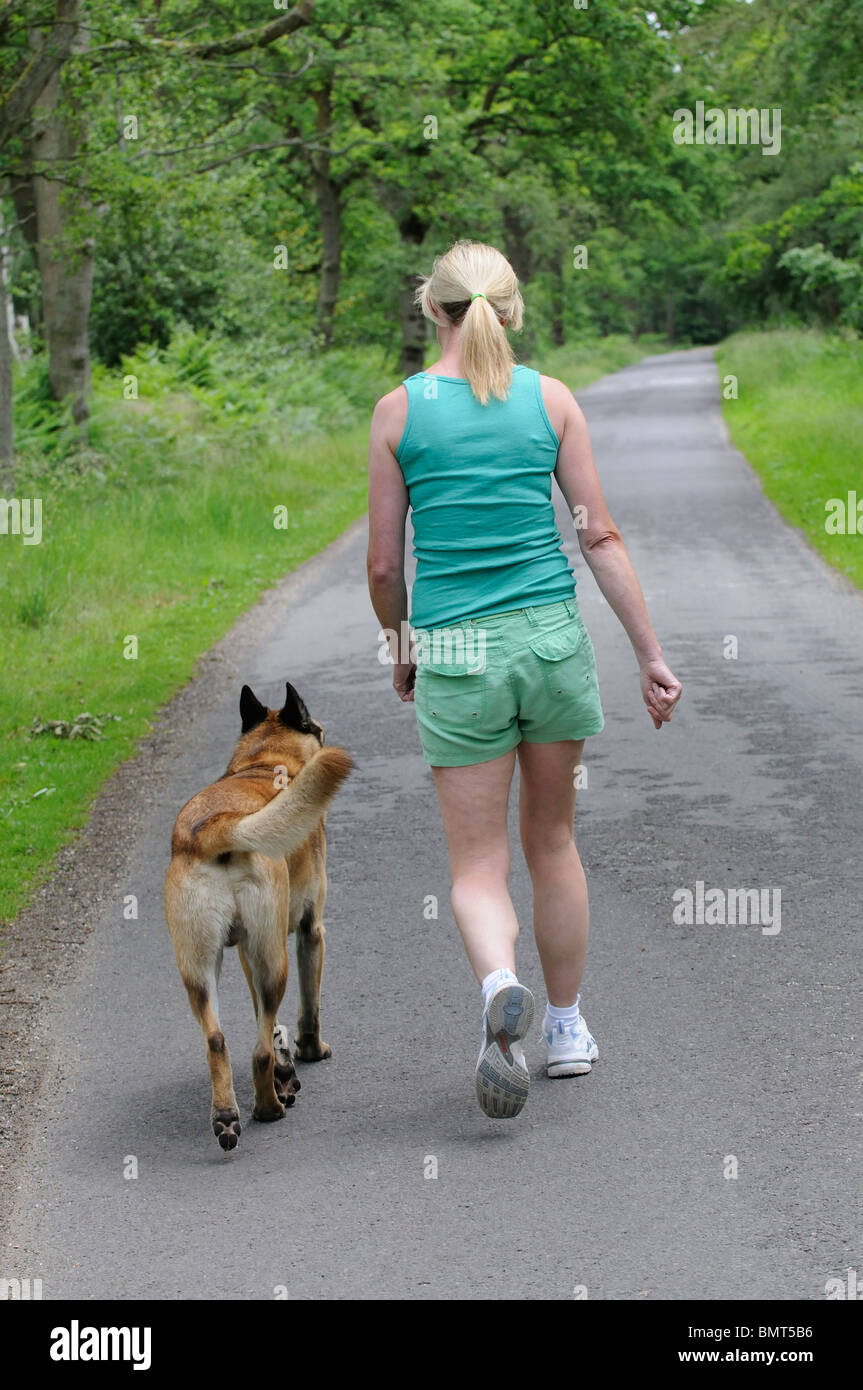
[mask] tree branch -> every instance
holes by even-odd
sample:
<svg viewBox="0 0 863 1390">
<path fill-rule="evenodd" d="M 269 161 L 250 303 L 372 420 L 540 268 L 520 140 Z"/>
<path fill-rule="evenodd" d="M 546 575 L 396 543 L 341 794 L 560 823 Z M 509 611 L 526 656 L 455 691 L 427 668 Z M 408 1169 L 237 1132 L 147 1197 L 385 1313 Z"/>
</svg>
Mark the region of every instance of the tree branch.
<svg viewBox="0 0 863 1390">
<path fill-rule="evenodd" d="M 309 69 L 314 62 L 315 57 L 314 50 L 310 48 L 306 59 L 300 68 L 286 72 L 280 72 L 274 69 L 263 69 L 256 63 L 228 63 L 216 65 L 216 71 L 230 71 L 251 72 L 269 81 L 282 82 L 290 82 L 295 80 Z"/>
<path fill-rule="evenodd" d="M 26 126 L 34 106 L 47 85 L 68 58 L 78 32 L 79 22 L 77 10 L 78 0 L 57 0 L 56 15 L 49 34 L 42 39 L 35 51 L 0 102 L 0 147 L 6 144 Z"/>
<path fill-rule="evenodd" d="M 138 46 L 160 49 L 168 55 L 206 60 L 269 46 L 282 37 L 310 23 L 315 0 L 299 0 L 294 8 L 277 19 L 257 29 L 247 29 L 223 39 L 191 43 L 187 41 L 149 37 L 142 45 L 139 40 Z M 128 40 L 117 40 L 99 47 L 97 52 L 116 51 L 130 47 Z"/>
<path fill-rule="evenodd" d="M 283 139 L 251 145 L 218 159 L 201 166 L 197 166 L 193 172 L 199 174 L 221 167 L 236 160 L 257 152 L 262 152 L 274 149 L 300 145 L 309 148 L 318 148 L 311 143 L 301 139 Z"/>
</svg>

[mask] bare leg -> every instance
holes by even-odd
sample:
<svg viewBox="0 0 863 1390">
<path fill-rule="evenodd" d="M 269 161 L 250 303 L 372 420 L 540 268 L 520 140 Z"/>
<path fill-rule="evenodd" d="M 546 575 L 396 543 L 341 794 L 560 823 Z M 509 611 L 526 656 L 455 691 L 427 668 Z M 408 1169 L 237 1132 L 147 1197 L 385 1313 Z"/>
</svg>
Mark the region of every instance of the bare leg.
<svg viewBox="0 0 863 1390">
<path fill-rule="evenodd" d="M 563 1009 L 575 1003 L 581 982 L 587 946 L 589 923 L 587 884 L 572 834 L 575 805 L 574 769 L 580 764 L 584 740 L 541 744 L 521 743 L 518 748 L 520 767 L 520 791 L 519 804 L 521 841 L 533 885 L 535 935 L 550 1004 Z"/>
<path fill-rule="evenodd" d="M 472 967 L 478 981 L 500 967 L 515 969 L 515 944 L 519 927 L 507 886 L 510 858 L 507 826 L 507 806 L 515 759 L 515 750 L 485 763 L 464 767 L 433 767 L 433 771 L 450 858 L 452 908 Z"/>
</svg>

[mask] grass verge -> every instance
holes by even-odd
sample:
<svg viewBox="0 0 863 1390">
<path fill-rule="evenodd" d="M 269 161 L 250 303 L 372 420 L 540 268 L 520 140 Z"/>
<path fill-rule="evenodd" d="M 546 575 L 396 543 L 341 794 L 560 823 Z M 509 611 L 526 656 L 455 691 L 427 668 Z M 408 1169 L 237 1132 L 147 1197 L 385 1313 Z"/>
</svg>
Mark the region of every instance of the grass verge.
<svg viewBox="0 0 863 1390">
<path fill-rule="evenodd" d="M 853 531 L 849 514 L 849 494 L 855 495 L 863 507 L 863 467 L 859 443 L 863 435 L 863 341 L 810 330 L 783 330 L 739 333 L 722 342 L 716 353 L 721 379 L 732 376 L 737 379 L 737 398 L 723 400 L 723 411 L 733 441 L 762 479 L 765 492 L 789 522 L 803 530 L 808 540 L 831 564 L 863 589 L 863 509 Z"/>
</svg>

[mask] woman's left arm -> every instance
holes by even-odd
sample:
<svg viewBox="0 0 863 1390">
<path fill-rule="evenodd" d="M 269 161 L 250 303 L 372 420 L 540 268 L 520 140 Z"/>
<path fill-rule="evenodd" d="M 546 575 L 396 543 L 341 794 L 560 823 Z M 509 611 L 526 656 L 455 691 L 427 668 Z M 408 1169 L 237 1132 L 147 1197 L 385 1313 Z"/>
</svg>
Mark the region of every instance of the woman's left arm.
<svg viewBox="0 0 863 1390">
<path fill-rule="evenodd" d="M 370 598 L 382 630 L 386 632 L 393 663 L 393 685 L 402 701 L 413 701 L 416 666 L 410 661 L 407 590 L 404 575 L 404 551 L 405 525 L 409 504 L 408 490 L 395 452 L 403 432 L 407 413 L 407 394 L 402 386 L 378 400 L 372 417 L 369 450 L 369 540 L 367 556 L 367 573 Z"/>
<path fill-rule="evenodd" d="M 626 631 L 638 661 L 642 696 L 654 726 L 658 730 L 669 721 L 682 693 L 682 685 L 664 661 L 660 645 L 651 625 L 642 591 L 620 533 L 615 526 L 606 506 L 593 458 L 586 421 L 571 393 L 561 382 L 551 381 L 549 396 L 562 427 L 555 476 L 572 514 L 580 507 L 582 523 L 577 531 L 580 549 L 603 595 Z"/>
</svg>

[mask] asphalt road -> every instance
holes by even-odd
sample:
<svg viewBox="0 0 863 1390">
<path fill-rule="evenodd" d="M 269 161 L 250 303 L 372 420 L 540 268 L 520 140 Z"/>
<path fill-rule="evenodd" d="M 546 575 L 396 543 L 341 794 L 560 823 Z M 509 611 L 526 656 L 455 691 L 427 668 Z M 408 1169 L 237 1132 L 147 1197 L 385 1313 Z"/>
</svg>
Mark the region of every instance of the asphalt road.
<svg viewBox="0 0 863 1390">
<path fill-rule="evenodd" d="M 529 1105 L 516 1122 L 490 1122 L 479 1112 L 472 1087 L 481 1003 L 449 910 L 447 858 L 431 776 L 421 761 L 413 707 L 399 703 L 377 658 L 377 628 L 365 587 L 363 522 L 284 584 L 251 643 L 224 666 L 195 720 L 182 700 L 164 719 L 160 777 L 142 784 L 139 823 L 109 907 L 94 924 L 77 979 L 59 994 L 52 1021 L 56 1053 L 32 1148 L 16 1177 L 21 1196 L 4 1274 L 40 1277 L 47 1298 L 271 1298 L 281 1285 L 289 1298 L 571 1299 L 579 1287 L 592 1299 L 817 1299 L 863 1257 L 859 1199 L 863 1071 L 859 1048 L 863 801 L 863 602 L 778 516 L 722 428 L 717 372 L 708 349 L 644 361 L 581 392 L 610 509 L 628 544 L 668 661 L 686 688 L 672 725 L 656 733 L 642 707 L 632 651 L 582 561 L 560 497 L 560 526 L 577 568 L 579 600 L 596 648 L 607 729 L 588 744 L 575 828 L 591 889 L 592 937 L 581 1003 L 602 1055 L 591 1076 L 550 1083 L 536 1067 Z M 301 1067 L 302 1094 L 279 1125 L 250 1122 L 252 1016 L 236 953 L 227 954 L 221 997 L 244 1128 L 239 1150 L 224 1156 L 208 1128 L 209 1088 L 202 1039 L 184 998 L 162 913 L 162 890 L 173 817 L 187 798 L 223 771 L 239 729 L 235 703 L 244 680 L 273 705 L 289 677 L 328 731 L 358 762 L 328 817 L 330 886 L 322 1026 L 333 1060 Z M 674 922 L 675 891 L 718 888 L 781 891 L 781 928 Z M 518 973 L 544 999 L 530 923 L 530 887 L 516 833 L 516 782 L 512 801 L 513 895 L 522 925 Z M 297 987 L 293 966 L 283 1018 L 293 1023 Z M 139 896 L 139 920 L 122 920 L 125 893 Z M 428 894 L 440 900 L 439 920 L 423 915 Z"/>
</svg>

